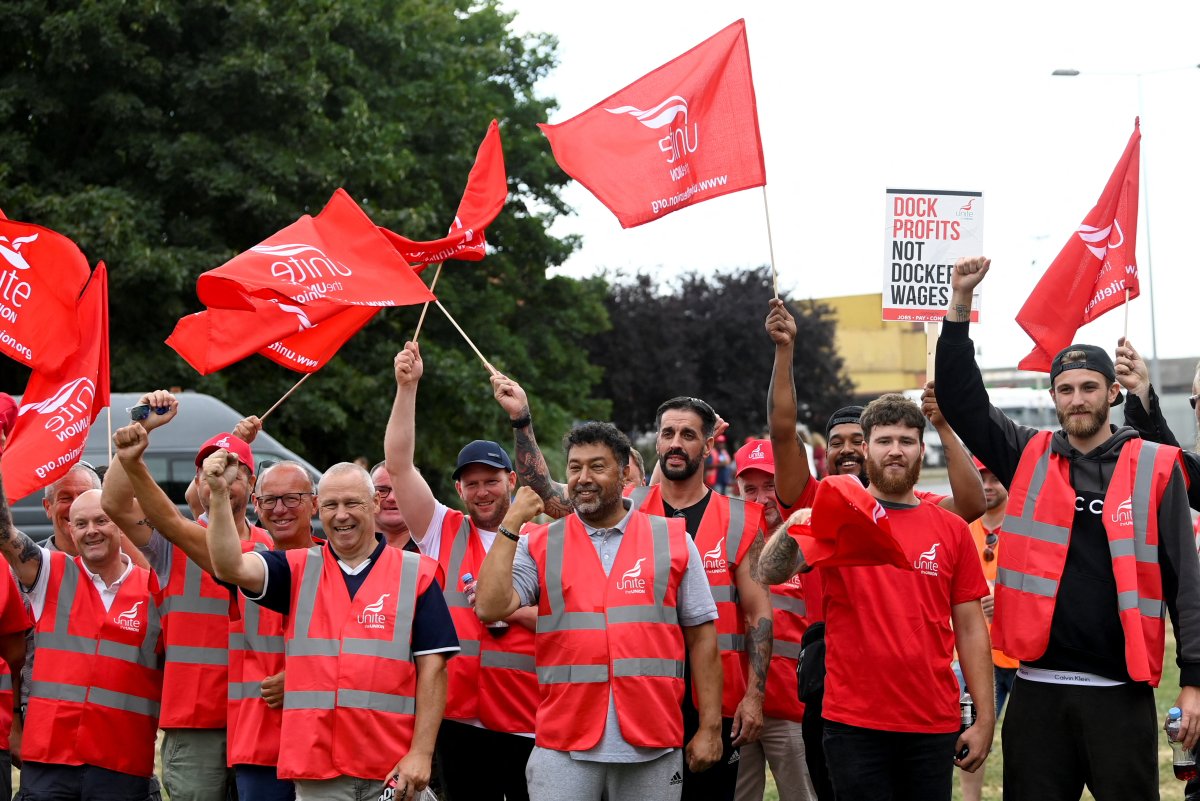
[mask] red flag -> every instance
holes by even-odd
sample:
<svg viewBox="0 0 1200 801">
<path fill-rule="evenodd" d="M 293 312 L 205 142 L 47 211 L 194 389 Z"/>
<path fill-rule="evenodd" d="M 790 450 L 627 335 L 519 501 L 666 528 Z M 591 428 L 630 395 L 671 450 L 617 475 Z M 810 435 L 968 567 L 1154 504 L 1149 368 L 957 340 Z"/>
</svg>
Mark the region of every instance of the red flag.
<svg viewBox="0 0 1200 801">
<path fill-rule="evenodd" d="M 1078 328 L 1126 301 L 1139 296 L 1140 290 L 1135 254 L 1136 244 L 1141 133 L 1136 119 L 1135 128 L 1119 161 L 1096 204 L 1047 270 L 1016 317 L 1017 322 L 1034 341 L 1035 349 L 1018 364 L 1019 369 L 1049 372 L 1054 355 L 1071 344 Z"/>
<path fill-rule="evenodd" d="M 423 265 L 416 272 L 423 270 L 425 264 L 445 261 L 452 258 L 467 261 L 480 261 L 486 254 L 485 228 L 498 216 L 507 198 L 507 178 L 497 120 L 493 120 L 478 150 L 475 162 L 469 174 L 466 187 L 448 236 L 433 241 L 416 242 L 384 228 L 380 229 L 405 260 Z"/>
<path fill-rule="evenodd" d="M 256 307 L 247 296 L 306 304 L 328 300 L 339 304 L 381 307 L 407 305 L 435 300 L 432 294 L 374 224 L 344 190 L 338 189 L 322 212 L 315 217 L 307 215 L 218 268 L 202 274 L 197 281 L 197 294 L 206 307 L 253 311 Z"/>
<path fill-rule="evenodd" d="M 10 503 L 42 488 L 63 476 L 82 454 L 91 425 L 100 411 L 110 403 L 107 279 L 106 266 L 101 262 L 97 267 L 76 308 L 80 327 L 84 333 L 81 344 L 56 373 L 34 370 L 21 401 L 18 419 L 5 448 L 0 468 L 3 472 L 5 490 Z"/>
<path fill-rule="evenodd" d="M 0 211 L 0 351 L 37 370 L 52 371 L 59 369 L 80 344 L 80 327 L 76 312 L 80 296 L 91 274 L 86 258 L 72 240 L 38 225 L 9 220 Z"/>
<path fill-rule="evenodd" d="M 225 309 L 210 309 L 182 318 L 166 342 L 200 374 L 207 375 L 256 353 L 298 372 L 311 373 L 321 369 L 347 340 L 361 329 L 381 309 L 367 306 L 345 306 L 329 303 L 305 305 L 249 297 L 256 310 L 251 312 Z"/>
<path fill-rule="evenodd" d="M 670 212 L 732 192 L 764 185 L 766 180 L 744 20 L 739 20 L 674 60 L 662 66 L 583 113 L 562 123 L 538 125 L 548 138 L 558 164 L 606 205 L 626 228 L 652 221 Z"/>
<path fill-rule="evenodd" d="M 799 541 L 806 563 L 815 567 L 855 566 L 888 564 L 904 569 L 911 569 L 911 564 L 891 530 L 886 510 L 862 485 L 856 476 L 835 475 L 826 477 L 819 482 L 810 523 L 792 526 L 788 533 Z"/>
</svg>

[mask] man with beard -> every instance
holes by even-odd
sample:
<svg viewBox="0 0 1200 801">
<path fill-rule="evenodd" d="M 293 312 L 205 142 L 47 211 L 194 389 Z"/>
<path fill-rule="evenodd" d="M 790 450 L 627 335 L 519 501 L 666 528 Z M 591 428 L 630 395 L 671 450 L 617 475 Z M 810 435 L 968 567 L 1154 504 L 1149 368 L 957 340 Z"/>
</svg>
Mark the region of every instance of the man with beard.
<svg viewBox="0 0 1200 801">
<path fill-rule="evenodd" d="M 717 615 L 699 552 L 679 520 L 646 515 L 621 498 L 630 454 L 629 440 L 611 424 L 592 422 L 576 425 L 564 439 L 568 463 L 568 494 L 575 511 L 564 519 L 534 528 L 526 537 L 508 536 L 541 512 L 542 503 L 534 491 L 523 486 L 499 530 L 504 535 L 488 554 L 479 581 L 478 611 L 485 621 L 506 617 L 522 606 L 537 606 L 536 664 L 543 691 L 537 714 L 537 742 L 526 771 L 533 801 L 628 799 L 673 801 L 681 796 L 683 762 L 699 773 L 721 758 L 720 719 L 721 671 L 714 621 Z M 701 722 L 694 737 L 686 738 L 681 711 L 685 653 L 689 657 Z"/>
<path fill-rule="evenodd" d="M 999 554 L 993 629 L 995 646 L 1020 662 L 1003 728 L 1005 796 L 1011 799 L 1078 799 L 1086 784 L 1097 799 L 1158 799 L 1157 719 L 1153 689 L 1161 678 L 1165 636 L 1164 607 L 1175 624 L 1181 691 L 1175 705 L 1182 710 L 1182 740 L 1191 749 L 1200 737 L 1200 574 L 1178 448 L 1142 441 L 1133 429 L 1110 424 L 1110 407 L 1122 401 L 1112 358 L 1094 345 L 1069 345 L 1050 364 L 1050 388 L 1062 429 L 1054 433 L 1021 426 L 990 405 L 968 336 L 971 294 L 989 270 L 989 259 L 959 259 L 952 278 L 953 295 L 936 356 L 944 415 L 971 449 L 1011 493 Z"/>
<path fill-rule="evenodd" d="M 420 549 L 412 538 L 411 533 L 397 502 L 391 479 L 387 471 L 386 461 L 375 464 L 370 471 L 375 490 L 380 500 L 380 512 L 376 519 L 376 524 L 389 546 L 419 553 Z"/>
<path fill-rule="evenodd" d="M 717 415 L 707 403 L 697 398 L 677 397 L 660 404 L 656 416 L 658 464 L 663 478 L 660 484 L 635 489 L 630 496 L 635 508 L 653 515 L 685 518 L 688 530 L 704 558 L 704 565 L 718 609 L 717 631 L 723 669 L 722 714 L 723 755 L 717 766 L 700 780 L 685 765 L 683 799 L 733 799 L 737 778 L 740 745 L 757 740 L 762 725 L 762 708 L 773 641 L 770 597 L 754 573 L 763 538 L 762 507 L 713 492 L 703 482 L 702 462 L 713 447 Z M 565 486 L 552 481 L 533 433 L 531 414 L 524 390 L 510 378 L 496 373 L 492 378 L 494 395 L 511 420 L 517 444 L 517 469 L 523 481 L 540 495 L 548 515 L 561 518 L 572 511 Z M 690 695 L 684 698 L 684 726 L 687 737 L 696 731 L 700 718 Z"/>
<path fill-rule="evenodd" d="M 397 392 L 385 435 L 386 467 L 399 511 L 423 553 L 436 559 L 444 573 L 444 593 L 463 651 L 450 663 L 448 701 L 436 749 L 442 785 L 451 801 L 462 799 L 528 799 L 524 768 L 533 747 L 534 717 L 538 701 L 537 677 L 533 666 L 535 613 L 529 608 L 517 610 L 505 620 L 484 627 L 474 610 L 474 578 L 478 577 L 485 556 L 497 540 L 497 532 L 508 511 L 516 480 L 508 454 L 495 442 L 476 440 L 461 449 L 453 475 L 457 491 L 467 510 L 466 515 L 439 502 L 414 464 L 416 397 L 424 366 L 417 344 L 409 341 L 393 360 Z"/>
<path fill-rule="evenodd" d="M 979 600 L 988 593 L 966 524 L 956 516 L 916 497 L 913 488 L 919 476 L 923 451 L 924 416 L 914 402 L 889 393 L 866 406 L 860 421 L 867 441 L 867 489 L 880 503 L 875 516 L 886 515 L 892 535 L 914 567 L 906 571 L 890 565 L 821 568 L 827 628 L 823 744 L 834 790 L 841 799 L 951 799 L 951 763 L 971 772 L 981 766 L 990 748 L 995 720 L 991 704 L 978 705 L 976 724 L 960 733 L 957 683 L 949 663 L 956 647 L 968 687 L 976 698 L 990 698 L 992 693 L 991 657 L 987 629 Z M 796 567 L 806 570 L 802 553 Z"/>
</svg>

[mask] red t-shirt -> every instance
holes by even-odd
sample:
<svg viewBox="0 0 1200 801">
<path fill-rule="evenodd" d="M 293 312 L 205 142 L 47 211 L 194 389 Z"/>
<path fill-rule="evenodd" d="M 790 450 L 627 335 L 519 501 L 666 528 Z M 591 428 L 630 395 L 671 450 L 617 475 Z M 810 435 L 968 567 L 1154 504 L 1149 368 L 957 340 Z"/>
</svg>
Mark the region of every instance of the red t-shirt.
<svg viewBox="0 0 1200 801">
<path fill-rule="evenodd" d="M 948 734 L 959 729 L 958 686 L 951 668 L 954 640 L 950 617 L 952 606 L 980 599 L 989 593 L 969 529 L 960 518 L 925 500 L 913 508 L 887 510 L 893 534 L 915 566 L 911 571 L 889 566 L 822 568 L 827 654 L 827 673 L 823 717 L 849 725 L 886 731 Z"/>
</svg>

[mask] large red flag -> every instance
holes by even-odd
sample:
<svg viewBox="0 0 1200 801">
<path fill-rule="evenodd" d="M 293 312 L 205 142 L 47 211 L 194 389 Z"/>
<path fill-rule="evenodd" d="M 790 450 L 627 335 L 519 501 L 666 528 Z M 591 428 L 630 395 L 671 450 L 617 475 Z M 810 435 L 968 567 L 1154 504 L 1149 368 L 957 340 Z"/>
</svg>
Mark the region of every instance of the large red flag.
<svg viewBox="0 0 1200 801">
<path fill-rule="evenodd" d="M 468 176 L 467 185 L 448 235 L 438 240 L 419 242 L 411 240 L 384 228 L 380 229 L 406 261 L 422 264 L 418 272 L 427 264 L 453 259 L 472 261 L 482 260 L 486 252 L 485 228 L 498 216 L 507 198 L 507 178 L 497 120 L 493 120 L 478 150 L 475 162 Z"/>
<path fill-rule="evenodd" d="M 809 523 L 794 525 L 787 532 L 799 542 L 807 564 L 816 567 L 859 566 L 888 564 L 904 569 L 911 569 L 911 564 L 892 532 L 886 510 L 862 485 L 855 476 L 836 475 L 826 477 L 819 482 Z"/>
<path fill-rule="evenodd" d="M 197 294 L 206 307 L 252 311 L 256 309 L 248 296 L 305 304 L 321 301 L 379 307 L 407 305 L 435 300 L 432 294 L 376 226 L 344 190 L 338 189 L 321 213 L 314 217 L 307 215 L 218 268 L 202 274 L 197 281 Z"/>
<path fill-rule="evenodd" d="M 1103 314 L 1140 294 L 1135 252 L 1136 248 L 1141 133 L 1136 119 L 1135 128 L 1119 161 L 1096 204 L 1047 270 L 1016 317 L 1018 323 L 1034 341 L 1035 349 L 1018 364 L 1021 369 L 1049 372 L 1054 355 L 1071 344 L 1078 328 Z"/>
<path fill-rule="evenodd" d="M 18 419 L 6 445 L 0 467 L 7 496 L 13 502 L 52 483 L 66 473 L 82 454 L 91 425 L 100 411 L 110 403 L 107 271 L 102 261 L 94 272 L 78 303 L 76 311 L 83 335 L 81 344 L 56 373 L 34 370 L 21 401 Z"/>
<path fill-rule="evenodd" d="M 249 297 L 256 311 L 209 309 L 182 318 L 166 342 L 200 374 L 207 375 L 256 353 L 298 372 L 311 373 L 321 369 L 347 340 L 361 329 L 381 309 L 367 306 L 345 306 L 324 302 L 304 305 Z"/>
<path fill-rule="evenodd" d="M 71 240 L 55 232 L 37 225 L 9 220 L 0 211 L 0 351 L 35 370 L 56 371 L 78 348 L 80 341 L 80 327 L 76 312 L 81 293 L 91 274 L 86 258 Z"/>
<path fill-rule="evenodd" d="M 744 20 L 739 20 L 705 41 L 579 115 L 562 123 L 538 125 L 548 138 L 558 164 L 606 205 L 626 228 L 653 221 L 675 210 L 733 192 L 766 184 L 766 180 Z"/>
</svg>

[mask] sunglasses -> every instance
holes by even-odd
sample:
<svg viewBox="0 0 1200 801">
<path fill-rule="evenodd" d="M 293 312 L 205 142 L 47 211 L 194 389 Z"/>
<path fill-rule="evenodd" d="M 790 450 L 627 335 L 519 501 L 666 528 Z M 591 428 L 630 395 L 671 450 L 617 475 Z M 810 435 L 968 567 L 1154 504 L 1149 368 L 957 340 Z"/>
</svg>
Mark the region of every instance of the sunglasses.
<svg viewBox="0 0 1200 801">
<path fill-rule="evenodd" d="M 1193 411 L 1197 406 L 1197 401 L 1200 395 L 1194 394 L 1189 397 L 1189 402 Z"/>
<path fill-rule="evenodd" d="M 985 562 L 989 562 L 995 560 L 995 550 L 998 543 L 998 534 L 995 532 L 988 532 L 985 539 L 985 547 L 982 555 Z"/>
</svg>

